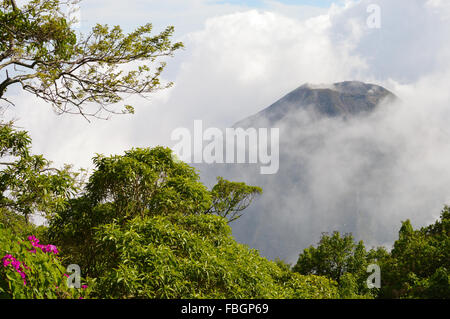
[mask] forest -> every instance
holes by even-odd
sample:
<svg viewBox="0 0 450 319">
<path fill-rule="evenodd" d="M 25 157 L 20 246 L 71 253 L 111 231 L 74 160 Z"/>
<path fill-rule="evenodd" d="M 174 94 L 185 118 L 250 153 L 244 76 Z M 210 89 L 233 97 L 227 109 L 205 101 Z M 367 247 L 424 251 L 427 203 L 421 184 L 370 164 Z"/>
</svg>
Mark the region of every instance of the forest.
<svg viewBox="0 0 450 319">
<path fill-rule="evenodd" d="M 115 299 L 148 298 L 183 299 L 187 298 L 236 299 L 321 299 L 450 298 L 450 208 L 445 205 L 438 220 L 425 227 L 414 229 L 410 221 L 406 219 L 399 228 L 398 237 L 392 247 L 367 247 L 350 234 L 324 233 L 319 242 L 300 250 L 296 265 L 290 265 L 282 260 L 269 260 L 250 247 L 239 243 L 233 238 L 230 224 L 237 220 L 263 191 L 260 187 L 217 177 L 217 183 L 210 189 L 201 182 L 198 172 L 191 166 L 181 161 L 166 147 L 133 148 L 120 155 L 106 156 L 98 154 L 93 158 L 93 171 L 77 170 L 69 163 L 63 167 L 56 167 L 42 155 L 33 153 L 31 137 L 27 131 L 16 126 L 15 121 L 0 119 L 0 298 L 29 299 Z M 170 57 L 184 45 L 172 42 L 173 26 L 153 36 L 151 24 L 142 26 L 127 35 L 119 26 L 96 25 L 90 33 L 81 37 L 71 27 L 71 22 L 60 9 L 63 2 L 56 0 L 32 0 L 20 8 L 14 0 L 3 0 L 0 4 L 0 100 L 9 108 L 20 102 L 9 99 L 7 89 L 18 88 L 47 102 L 57 113 L 83 117 L 89 121 L 114 115 L 135 113 L 134 106 L 122 104 L 126 94 L 146 95 L 170 87 L 172 83 L 161 83 L 160 76 L 166 65 L 159 57 Z M 378 288 L 368 286 L 368 266 L 374 264 L 380 267 L 381 282 Z M 43 217 L 46 223 L 38 225 L 32 222 L 35 216 Z M 67 284 L 77 274 L 74 286 Z"/>
</svg>

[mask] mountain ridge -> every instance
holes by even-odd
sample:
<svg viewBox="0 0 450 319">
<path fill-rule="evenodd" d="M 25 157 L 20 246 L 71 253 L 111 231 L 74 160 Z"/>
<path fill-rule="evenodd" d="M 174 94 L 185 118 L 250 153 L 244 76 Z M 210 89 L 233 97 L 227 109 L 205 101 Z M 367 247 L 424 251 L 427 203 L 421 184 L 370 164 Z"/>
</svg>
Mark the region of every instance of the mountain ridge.
<svg viewBox="0 0 450 319">
<path fill-rule="evenodd" d="M 265 192 L 254 201 L 241 218 L 232 224 L 233 235 L 238 241 L 258 250 L 267 258 L 280 258 L 291 263 L 296 261 L 299 252 L 318 240 L 318 234 L 335 231 L 353 234 L 357 238 L 374 245 L 395 239 L 396 230 L 392 223 L 387 226 L 378 214 L 397 216 L 396 210 L 389 206 L 379 208 L 390 195 L 397 191 L 394 187 L 398 170 L 399 152 L 389 142 L 379 139 L 383 126 L 378 125 L 379 117 L 370 117 L 383 103 L 399 100 L 393 93 L 380 86 L 356 81 L 347 81 L 331 84 L 304 84 L 261 111 L 236 123 L 233 128 L 279 128 L 279 169 L 276 174 L 260 175 L 259 164 L 244 163 L 240 164 L 197 164 L 202 179 L 209 185 L 215 185 L 216 176 L 261 187 Z M 390 104 L 386 109 L 379 109 L 383 119 L 393 110 Z"/>
<path fill-rule="evenodd" d="M 285 95 L 274 103 L 257 113 L 235 123 L 232 127 L 249 127 L 253 125 L 260 126 L 262 123 L 272 125 L 282 120 L 285 116 L 293 114 L 300 110 L 311 109 L 317 117 L 336 117 L 341 116 L 345 118 L 355 116 L 373 111 L 378 105 L 384 101 L 395 101 L 397 98 L 392 92 L 378 85 L 356 81 L 345 81 L 331 84 L 314 84 L 306 83 Z"/>
</svg>

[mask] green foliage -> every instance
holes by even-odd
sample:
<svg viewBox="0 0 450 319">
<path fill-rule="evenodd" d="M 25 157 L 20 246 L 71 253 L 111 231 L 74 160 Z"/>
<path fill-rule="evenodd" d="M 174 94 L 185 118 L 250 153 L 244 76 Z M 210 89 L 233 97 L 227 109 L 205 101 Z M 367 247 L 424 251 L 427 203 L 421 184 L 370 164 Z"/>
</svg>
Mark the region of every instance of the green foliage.
<svg viewBox="0 0 450 319">
<path fill-rule="evenodd" d="M 1 224 L 0 225 L 0 256 L 2 259 L 0 265 L 0 298 L 27 299 L 63 299 L 86 298 L 92 288 L 82 289 L 68 288 L 65 275 L 65 269 L 60 262 L 56 254 L 49 252 L 44 252 L 40 249 L 33 247 L 29 241 L 22 240 Z M 4 259 L 10 255 L 16 260 L 20 262 L 20 271 L 24 273 L 24 279 L 20 274 L 11 264 L 6 265 Z"/>
<path fill-rule="evenodd" d="M 245 183 L 239 182 L 231 182 L 226 180 L 221 177 L 217 177 L 218 183 L 211 189 L 212 201 L 212 205 L 208 212 L 227 218 L 231 222 L 242 216 L 241 212 L 249 206 L 256 195 L 262 194 L 262 189 L 259 187 L 246 185 Z"/>
<path fill-rule="evenodd" d="M 389 257 L 385 259 L 381 266 L 383 275 L 381 296 L 385 298 L 450 298 L 450 283 L 449 279 L 450 259 L 450 211 L 449 207 L 445 207 L 441 214 L 441 218 L 433 224 L 418 230 L 414 230 L 409 220 L 403 222 L 402 226 L 399 232 L 399 239 L 396 241 Z"/>
<path fill-rule="evenodd" d="M 30 215 L 37 213 L 51 214 L 54 210 L 63 208 L 69 198 L 75 195 L 78 188 L 77 178 L 78 174 L 71 171 L 71 167 L 67 166 L 62 169 L 56 169 L 51 167 L 51 163 L 45 159 L 40 155 L 32 155 L 30 151 L 31 141 L 27 133 L 23 131 L 18 131 L 14 128 L 12 123 L 0 124 L 0 208 L 4 215 L 14 213 L 24 217 L 27 223 Z"/>
<path fill-rule="evenodd" d="M 278 258 L 277 257 L 274 261 L 282 270 L 289 271 L 291 270 L 291 265 L 285 262 L 285 261 Z"/>
<path fill-rule="evenodd" d="M 174 161 L 170 148 L 156 147 L 152 149 L 135 149 L 128 151 L 122 156 L 104 157 L 100 155 L 93 159 L 97 170 L 92 175 L 87 186 L 87 191 L 94 204 L 102 202 L 111 202 L 116 210 L 116 218 L 126 218 L 148 214 L 165 214 L 176 211 L 185 214 L 203 213 L 211 204 L 211 200 L 209 192 L 199 180 L 199 176 L 193 168 L 182 162 Z"/>
<path fill-rule="evenodd" d="M 102 226 L 97 235 L 101 245 L 101 251 L 108 252 L 106 256 L 112 256 L 110 263 L 98 280 L 98 296 L 110 298 L 329 298 L 336 297 L 337 291 L 335 283 L 322 277 L 312 276 L 302 276 L 280 268 L 277 264 L 259 256 L 257 252 L 235 242 L 231 235 L 231 230 L 223 218 L 212 215 L 188 215 L 175 214 L 161 216 L 137 217 L 122 227 L 115 223 Z"/>
<path fill-rule="evenodd" d="M 338 282 L 342 298 L 356 298 L 356 296 L 368 296 L 374 293 L 370 291 L 367 287 L 366 281 L 368 276 L 367 269 L 368 265 L 375 262 L 383 254 L 383 250 L 376 251 L 374 250 L 367 252 L 365 247 L 362 241 L 355 243 L 352 234 L 345 234 L 342 238 L 339 232 L 335 232 L 331 235 L 327 234 L 323 234 L 317 248 L 312 246 L 305 249 L 300 255 L 296 265 L 293 267 L 293 271 L 304 275 L 311 274 L 324 276 Z"/>
<path fill-rule="evenodd" d="M 409 220 L 403 222 L 399 234 L 399 238 L 394 244 L 392 251 L 388 252 L 383 247 L 366 251 L 362 242 L 355 244 L 351 235 L 346 235 L 342 238 L 337 231 L 331 236 L 324 234 L 317 248 L 311 247 L 304 250 L 293 270 L 302 274 L 318 274 L 337 281 L 341 298 L 356 298 L 367 297 L 390 298 L 450 298 L 450 207 L 445 207 L 441 214 L 441 218 L 433 224 L 415 231 Z M 366 285 L 368 275 L 365 271 L 367 266 L 374 263 L 378 264 L 381 269 L 381 288 L 369 290 Z"/>
<path fill-rule="evenodd" d="M 83 196 L 69 201 L 67 206 L 52 216 L 47 237 L 61 247 L 64 260 L 79 264 L 85 273 L 97 279 L 96 296 L 102 298 L 304 298 L 331 298 L 337 296 L 337 287 L 333 281 L 318 276 L 302 276 L 260 257 L 257 252 L 235 242 L 225 218 L 212 214 L 211 208 L 214 204 L 222 209 L 240 211 L 251 202 L 247 198 L 261 192 L 259 188 L 220 179 L 218 185 L 210 192 L 199 180 L 199 176 L 193 168 L 182 162 L 175 160 L 170 149 L 158 147 L 151 149 L 133 149 L 120 156 L 106 157 L 99 155 L 94 159 L 96 169 L 91 176 Z"/>
<path fill-rule="evenodd" d="M 0 98 L 7 101 L 5 94 L 8 87 L 18 83 L 23 89 L 52 104 L 56 111 L 63 113 L 76 113 L 85 116 L 101 116 L 101 112 L 117 113 L 134 113 L 134 108 L 126 104 L 120 112 L 116 111 L 109 106 L 122 101 L 124 95 L 133 94 L 145 95 L 159 89 L 170 87 L 171 83 L 164 85 L 160 83 L 160 76 L 165 67 L 165 62 L 155 63 L 158 58 L 169 56 L 182 47 L 182 43 L 172 43 L 170 39 L 174 31 L 174 27 L 168 27 L 158 35 L 152 35 L 152 25 L 148 24 L 139 27 L 129 34 L 124 34 L 119 26 L 96 25 L 88 35 L 78 35 L 72 27 L 73 22 L 64 14 L 63 5 L 77 1 L 41 0 L 29 0 L 22 7 L 18 7 L 13 0 L 3 0 L 0 4 L 0 71 L 6 71 L 6 79 L 0 83 Z M 86 103 L 96 106 L 94 110 L 85 110 Z"/>
<path fill-rule="evenodd" d="M 345 299 L 368 299 L 373 297 L 369 294 L 361 294 L 359 285 L 360 286 L 358 282 L 358 279 L 354 274 L 347 272 L 341 276 L 339 286 L 339 290 L 340 298 Z"/>
<path fill-rule="evenodd" d="M 312 274 L 323 275 L 339 282 L 342 275 L 348 272 L 357 272 L 365 256 L 365 249 L 361 241 L 355 246 L 352 235 L 348 234 L 341 237 L 339 232 L 334 232 L 331 236 L 327 234 L 323 234 L 317 248 L 311 246 L 303 251 L 293 269 L 295 271 L 304 274 Z"/>
<path fill-rule="evenodd" d="M 17 234 L 21 234 L 23 233 L 28 234 L 30 230 L 34 230 L 34 225 L 27 223 L 26 222 L 23 217 L 9 210 L 4 208 L 0 208 L 0 224 L 2 224 L 6 227 L 10 229 Z"/>
<path fill-rule="evenodd" d="M 112 222 L 115 216 L 115 210 L 108 204 L 93 206 L 90 200 L 85 197 L 70 200 L 67 207 L 56 214 L 50 219 L 50 225 L 46 232 L 46 238 L 61 248 L 61 258 L 69 263 L 77 264 L 81 266 L 82 273 L 94 277 L 103 270 L 103 257 L 98 253 L 98 248 L 94 240 L 95 233 L 98 226 Z"/>
<path fill-rule="evenodd" d="M 89 179 L 83 196 L 69 201 L 65 207 L 55 213 L 50 222 L 48 233 L 48 239 L 63 247 L 63 256 L 82 266 L 84 271 L 90 275 L 96 276 L 104 270 L 104 259 L 93 239 L 98 227 L 113 223 L 123 225 L 137 216 L 141 217 L 174 214 L 188 215 L 218 213 L 210 208 L 219 206 L 228 211 L 240 211 L 250 204 L 249 198 L 261 189 L 240 183 L 234 183 L 221 179 L 211 192 L 200 182 L 199 177 L 195 169 L 184 163 L 174 159 L 172 152 L 169 148 L 156 147 L 143 149 L 139 148 L 128 151 L 123 155 L 106 157 L 99 155 L 94 158 L 95 170 Z"/>
</svg>

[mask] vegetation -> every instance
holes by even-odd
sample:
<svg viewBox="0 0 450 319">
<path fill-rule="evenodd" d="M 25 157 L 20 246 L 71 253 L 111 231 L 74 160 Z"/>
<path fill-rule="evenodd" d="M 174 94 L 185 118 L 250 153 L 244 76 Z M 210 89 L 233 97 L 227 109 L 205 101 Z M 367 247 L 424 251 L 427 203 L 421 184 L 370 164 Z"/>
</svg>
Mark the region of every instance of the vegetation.
<svg viewBox="0 0 450 319">
<path fill-rule="evenodd" d="M 99 155 L 94 160 L 96 168 L 83 188 L 74 196 L 64 197 L 62 205 L 52 205 L 52 213 L 46 212 L 50 226 L 34 230 L 32 225 L 25 227 L 27 219 L 21 212 L 5 207 L 2 215 L 4 220 L 8 220 L 10 231 L 1 233 L 2 239 L 1 252 L 2 256 L 12 256 L 28 267 L 23 273 L 37 281 L 47 272 L 54 278 L 44 284 L 42 294 L 29 294 L 27 288 L 17 284 L 21 273 L 7 267 L 3 267 L 2 285 L 9 288 L 8 295 L 13 297 L 58 298 L 76 296 L 65 291 L 62 295 L 54 288 L 62 285 L 63 265 L 77 264 L 92 283 L 88 285 L 91 297 L 104 298 L 328 298 L 338 297 L 337 283 L 333 280 L 313 275 L 303 276 L 262 257 L 255 251 L 238 243 L 232 238 L 227 215 L 219 212 L 240 211 L 260 189 L 241 183 L 230 182 L 219 177 L 218 184 L 209 191 L 199 180 L 198 175 L 193 168 L 182 162 L 174 160 L 171 149 L 157 147 L 152 149 L 133 149 L 120 156 L 103 157 Z M 44 252 L 30 253 L 31 245 L 12 247 L 11 243 L 17 242 L 12 231 L 18 236 L 29 238 L 31 234 L 37 234 L 58 247 L 58 257 Z M 14 136 L 18 134 L 28 140 L 27 134 L 17 131 L 10 127 L 9 134 Z M 32 171 L 31 176 L 25 175 L 22 180 L 25 184 L 41 171 Z M 19 200 L 5 192 L 2 196 L 13 204 Z M 72 178 L 70 185 L 75 185 L 76 174 L 67 174 L 68 179 Z M 11 273 L 18 277 L 11 280 Z M 31 259 L 40 256 L 41 260 Z"/>
<path fill-rule="evenodd" d="M 94 159 L 95 170 L 89 177 L 85 171 L 76 172 L 68 165 L 57 169 L 41 155 L 34 155 L 31 150 L 31 140 L 26 131 L 19 130 L 10 122 L 0 122 L 0 298 L 366 298 L 450 298 L 450 257 L 449 226 L 450 210 L 447 206 L 435 224 L 414 231 L 409 221 L 403 223 L 392 251 L 381 248 L 367 250 L 362 242 L 355 243 L 351 234 L 324 234 L 318 245 L 304 250 L 293 268 L 280 260 L 270 261 L 260 256 L 258 252 L 233 240 L 229 223 L 235 221 L 263 190 L 258 187 L 219 178 L 211 190 L 202 184 L 195 169 L 175 159 L 170 149 L 162 147 L 132 149 L 121 155 L 106 157 L 98 154 Z M 120 28 L 98 25 L 87 36 L 79 35 L 71 28 L 72 22 L 61 11 L 62 2 L 57 0 L 32 0 L 19 8 L 14 0 L 2 0 L 0 4 L 0 72 L 6 76 L 0 83 L 0 100 L 7 101 L 7 89 L 16 84 L 23 89 L 50 103 L 59 113 L 78 113 L 85 117 L 100 117 L 104 113 L 120 113 L 112 105 L 122 101 L 124 94 L 146 94 L 168 86 L 160 84 L 159 78 L 165 63 L 154 64 L 158 57 L 170 56 L 183 45 L 171 42 L 172 26 L 156 36 L 150 34 L 152 27 L 148 24 L 125 36 Z M 367 287 L 367 267 L 372 263 L 381 267 L 381 288 L 371 289 Z M 78 264 L 84 278 L 79 288 L 69 288 L 70 264 Z M 37 214 L 46 219 L 47 225 L 36 227 L 31 220 Z M 133 113 L 133 107 L 125 104 L 122 113 Z"/>
<path fill-rule="evenodd" d="M 353 298 L 360 296 L 369 296 L 381 298 L 450 298 L 450 207 L 445 207 L 439 220 L 429 226 L 414 231 L 409 220 L 404 222 L 399 232 L 399 238 L 394 244 L 393 249 L 389 252 L 381 247 L 367 251 L 362 241 L 355 243 L 351 235 L 345 235 L 341 237 L 337 231 L 332 235 L 324 234 L 317 247 L 306 248 L 300 255 L 297 264 L 293 267 L 293 271 L 303 274 L 318 274 L 337 281 L 342 298 Z M 369 264 L 378 264 L 381 270 L 381 288 L 368 290 L 366 283 L 368 275 L 366 271 Z"/>
<path fill-rule="evenodd" d="M 166 65 L 164 61 L 155 62 L 162 57 L 172 56 L 174 52 L 182 47 L 182 43 L 172 43 L 170 38 L 174 31 L 174 27 L 168 27 L 158 35 L 151 35 L 152 25 L 147 24 L 126 35 L 119 26 L 96 25 L 88 35 L 80 35 L 72 28 L 73 22 L 64 12 L 63 7 L 79 1 L 41 0 L 30 0 L 20 8 L 14 0 L 1 0 L 0 5 L 0 72 L 5 73 L 6 77 L 0 84 L 0 100 L 13 104 L 6 97 L 7 89 L 13 85 L 18 85 L 24 90 L 50 103 L 58 113 L 80 114 L 87 119 L 91 117 L 103 117 L 111 113 L 134 113 L 134 108 L 129 105 L 124 105 L 119 110 L 113 105 L 122 101 L 124 96 L 138 94 L 145 96 L 157 90 L 169 87 L 171 83 L 161 84 L 160 76 Z"/>
<path fill-rule="evenodd" d="M 399 232 L 399 238 L 395 243 L 390 255 L 382 260 L 381 267 L 385 274 L 382 278 L 382 284 L 381 297 L 388 298 L 450 298 L 450 207 L 445 207 L 441 214 L 440 219 L 431 225 L 417 230 L 413 229 L 409 220 L 404 222 Z"/>
<path fill-rule="evenodd" d="M 367 251 L 362 241 L 355 243 L 351 234 L 346 234 L 342 238 L 339 232 L 335 232 L 331 235 L 323 234 L 317 248 L 311 246 L 303 251 L 292 271 L 305 275 L 312 274 L 324 276 L 336 281 L 340 287 L 341 297 L 346 298 L 354 298 L 358 296 L 375 297 L 378 291 L 367 288 L 367 267 L 371 264 L 376 264 L 382 258 L 388 254 L 383 248 Z"/>
<path fill-rule="evenodd" d="M 27 202 L 5 187 L 1 197 L 5 203 L 1 209 L 0 253 L 3 257 L 0 275 L 2 296 L 16 298 L 73 298 L 77 297 L 112 298 L 446 298 L 450 297 L 449 256 L 449 224 L 450 208 L 446 207 L 435 224 L 414 231 L 408 220 L 402 224 L 398 239 L 390 252 L 381 247 L 367 250 L 362 241 L 356 243 L 351 234 L 324 234 L 317 246 L 307 248 L 300 254 L 297 264 L 292 268 L 282 261 L 270 261 L 260 256 L 257 251 L 236 242 L 231 235 L 230 217 L 220 212 L 241 212 L 240 207 L 247 206 L 259 188 L 218 178 L 218 183 L 210 191 L 201 183 L 195 170 L 185 163 L 175 160 L 169 148 L 157 147 L 151 149 L 133 149 L 120 156 L 106 157 L 99 155 L 93 159 L 96 168 L 82 188 L 77 176 L 66 167 L 63 186 L 68 185 L 72 193 L 66 196 L 52 190 L 54 184 L 45 182 L 62 172 L 50 170 L 43 175 L 39 165 L 18 177 L 10 173 L 12 168 L 21 168 L 21 152 L 4 171 L 20 181 L 18 189 L 36 179 L 43 182 L 37 185 L 47 197 L 38 196 L 26 199 L 34 209 L 28 213 L 44 213 L 48 220 L 48 226 L 37 227 L 28 222 L 29 215 L 16 208 Z M 64 265 L 79 264 L 90 288 L 80 291 L 71 289 L 61 290 L 64 285 Z M 381 267 L 381 288 L 369 289 L 367 285 L 367 267 L 372 263 Z M 25 132 L 20 132 L 5 124 L 5 141 L 15 141 L 18 136 L 27 141 L 22 147 L 28 151 L 29 138 Z M 36 249 L 30 236 L 37 236 L 53 244 L 57 252 Z M 14 144 L 2 147 L 11 155 Z M 49 209 L 39 210 L 47 205 Z M 24 275 L 28 284 L 23 283 Z"/>
<path fill-rule="evenodd" d="M 69 276 L 58 257 L 58 249 L 53 245 L 43 245 L 39 243 L 39 239 L 33 236 L 28 236 L 28 240 L 23 240 L 19 237 L 13 234 L 11 230 L 0 224 L 0 249 L 2 257 L 0 267 L 0 298 L 31 299 L 49 299 L 53 298 L 64 299 L 80 299 L 88 297 L 91 288 L 85 282 L 79 289 L 69 288 L 66 277 Z"/>
<path fill-rule="evenodd" d="M 231 230 L 224 218 L 207 214 L 186 216 L 176 214 L 172 215 L 132 219 L 124 229 L 117 224 L 110 224 L 102 227 L 98 233 L 101 251 L 110 256 L 106 270 L 98 279 L 97 291 L 98 297 L 117 298 L 331 298 L 337 296 L 337 290 L 333 281 L 317 276 L 302 276 L 282 269 L 275 264 L 262 257 L 255 251 L 235 242 L 231 236 Z"/>
</svg>

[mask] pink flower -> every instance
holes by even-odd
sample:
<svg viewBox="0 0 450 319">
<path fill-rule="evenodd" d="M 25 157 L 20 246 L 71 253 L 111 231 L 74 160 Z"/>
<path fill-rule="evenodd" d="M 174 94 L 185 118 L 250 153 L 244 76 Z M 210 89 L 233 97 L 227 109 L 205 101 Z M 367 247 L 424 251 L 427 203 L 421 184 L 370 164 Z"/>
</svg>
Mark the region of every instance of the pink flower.
<svg viewBox="0 0 450 319">
<path fill-rule="evenodd" d="M 52 245 L 47 245 L 45 248 L 45 252 L 51 252 L 55 254 L 58 254 L 59 252 L 56 246 Z"/>
<path fill-rule="evenodd" d="M 34 236 L 28 236 L 28 239 L 33 247 L 38 248 L 39 248 L 45 253 L 46 253 L 50 252 L 54 254 L 58 254 L 59 252 L 56 246 L 54 245 L 43 245 L 39 244 L 39 239 L 38 239 Z M 34 250 L 30 250 L 30 252 L 35 253 L 36 253 L 36 249 L 32 249 Z"/>
<path fill-rule="evenodd" d="M 24 285 L 26 286 L 26 282 L 25 277 L 26 279 L 26 275 L 23 271 L 22 266 L 22 262 L 18 261 L 16 258 L 9 254 L 6 254 L 2 259 L 3 266 L 6 267 L 10 265 L 17 271 L 23 280 Z M 30 269 L 24 265 L 23 265 L 26 269 Z"/>
</svg>

